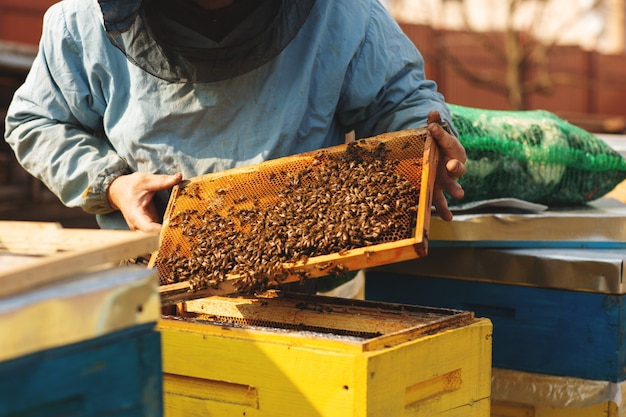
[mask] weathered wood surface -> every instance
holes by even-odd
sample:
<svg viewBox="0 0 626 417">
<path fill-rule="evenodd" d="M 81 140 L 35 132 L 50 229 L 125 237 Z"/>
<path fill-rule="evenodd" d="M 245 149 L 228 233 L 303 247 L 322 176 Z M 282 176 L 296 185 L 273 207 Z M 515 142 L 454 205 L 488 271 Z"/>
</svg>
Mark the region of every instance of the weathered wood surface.
<svg viewBox="0 0 626 417">
<path fill-rule="evenodd" d="M 122 260 L 150 253 L 158 248 L 158 235 L 127 231 L 84 229 L 64 229 L 58 223 L 9 221 L 0 221 L 0 297 L 7 297 L 43 285 L 66 279 L 73 275 L 119 264 Z"/>
</svg>

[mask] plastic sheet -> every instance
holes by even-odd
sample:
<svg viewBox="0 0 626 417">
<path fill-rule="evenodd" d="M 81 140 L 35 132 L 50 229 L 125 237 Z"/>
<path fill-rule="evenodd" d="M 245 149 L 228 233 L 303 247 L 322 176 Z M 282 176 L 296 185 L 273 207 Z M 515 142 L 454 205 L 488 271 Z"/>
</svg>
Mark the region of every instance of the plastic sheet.
<svg viewBox="0 0 626 417">
<path fill-rule="evenodd" d="M 0 342 L 0 362 L 32 353 L 83 341 L 137 325 L 155 322 L 160 318 L 160 302 L 158 294 L 158 279 L 155 272 L 141 268 L 116 268 L 70 278 L 65 282 L 40 288 L 0 300 Z"/>
<path fill-rule="evenodd" d="M 610 382 L 523 372 L 494 368 L 492 372 L 492 387 L 491 400 L 497 402 L 505 402 L 544 408 L 570 408 L 574 409 L 588 407 L 607 402 L 616 403 L 619 417 L 626 417 L 626 382 L 624 381 L 618 383 Z"/>
</svg>

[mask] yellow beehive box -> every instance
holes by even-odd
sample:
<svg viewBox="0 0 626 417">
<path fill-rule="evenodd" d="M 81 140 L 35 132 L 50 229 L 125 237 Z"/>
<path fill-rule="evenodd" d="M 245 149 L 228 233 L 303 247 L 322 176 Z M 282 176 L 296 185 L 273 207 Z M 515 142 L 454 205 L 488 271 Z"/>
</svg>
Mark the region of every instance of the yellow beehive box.
<svg viewBox="0 0 626 417">
<path fill-rule="evenodd" d="M 164 379 L 164 407 L 166 417 L 202 415 L 258 417 L 303 416 L 329 417 L 366 416 L 464 416 L 490 416 L 491 350 L 492 323 L 486 319 L 476 319 L 470 312 L 306 295 L 280 294 L 275 297 L 215 297 L 187 302 L 175 316 L 164 316 L 159 324 L 162 336 Z"/>
</svg>

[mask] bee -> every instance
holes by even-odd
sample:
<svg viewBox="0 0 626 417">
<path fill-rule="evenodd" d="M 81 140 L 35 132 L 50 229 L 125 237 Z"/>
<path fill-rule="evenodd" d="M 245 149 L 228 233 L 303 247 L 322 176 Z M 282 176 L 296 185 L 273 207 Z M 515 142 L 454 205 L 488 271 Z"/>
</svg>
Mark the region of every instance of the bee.
<svg viewBox="0 0 626 417">
<path fill-rule="evenodd" d="M 320 270 L 321 271 L 331 268 L 334 265 L 330 262 L 326 262 L 328 263 L 323 263 L 315 265 L 316 269 Z"/>
</svg>

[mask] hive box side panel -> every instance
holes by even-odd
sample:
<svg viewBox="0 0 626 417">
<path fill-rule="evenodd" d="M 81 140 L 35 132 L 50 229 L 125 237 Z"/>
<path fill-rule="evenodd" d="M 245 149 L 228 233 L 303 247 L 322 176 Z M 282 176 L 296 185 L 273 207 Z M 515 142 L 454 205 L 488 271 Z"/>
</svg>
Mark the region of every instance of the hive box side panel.
<svg viewBox="0 0 626 417">
<path fill-rule="evenodd" d="M 164 392 L 164 407 L 166 417 L 202 415 L 233 415 L 285 417 L 292 417 L 295 409 L 300 416 L 346 416 L 351 415 L 355 399 L 355 358 L 348 353 L 335 351 L 323 351 L 299 347 L 297 338 L 290 343 L 275 343 L 252 336 L 248 338 L 233 338 L 215 334 L 211 325 L 182 329 L 170 320 L 162 320 L 160 324 L 163 340 Z"/>
<path fill-rule="evenodd" d="M 368 387 L 367 403 L 368 415 L 373 417 L 396 416 L 426 417 L 435 416 L 455 416 L 476 417 L 489 415 L 491 375 L 491 347 L 492 325 L 488 319 L 480 319 L 470 325 L 445 331 L 426 337 L 415 343 L 406 343 L 384 353 L 370 356 L 367 372 L 363 377 L 367 381 Z"/>
<path fill-rule="evenodd" d="M 481 282 L 458 279 L 413 276 L 401 274 L 367 272 L 366 298 L 380 301 L 417 304 L 474 311 L 476 315 L 490 318 L 494 324 L 493 365 L 502 368 L 599 380 L 620 381 L 626 377 L 626 348 L 621 340 L 622 327 L 625 322 L 625 313 L 622 305 L 624 296 Z"/>
<path fill-rule="evenodd" d="M 0 416 L 44 417 L 65 415 L 90 416 L 135 416 L 160 417 L 162 413 L 162 381 L 160 337 L 153 324 L 135 327 L 79 343 L 39 352 L 0 363 Z"/>
<path fill-rule="evenodd" d="M 5 361 L 32 353 L 57 347 L 73 344 L 137 325 L 156 322 L 160 315 L 160 305 L 157 291 L 158 279 L 154 272 L 138 267 L 134 268 L 112 268 L 112 269 L 79 276 L 61 283 L 35 289 L 26 293 L 0 299 L 0 335 L 11 335 L 11 337 L 0 337 L 0 362 Z"/>
</svg>

